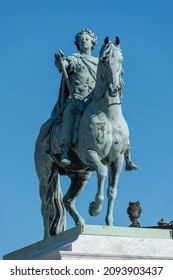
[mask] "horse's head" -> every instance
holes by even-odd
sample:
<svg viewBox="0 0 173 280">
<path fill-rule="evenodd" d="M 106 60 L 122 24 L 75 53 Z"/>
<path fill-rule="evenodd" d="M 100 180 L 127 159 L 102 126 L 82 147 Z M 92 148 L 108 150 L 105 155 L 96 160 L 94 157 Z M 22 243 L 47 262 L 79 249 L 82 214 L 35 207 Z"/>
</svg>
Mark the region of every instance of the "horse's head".
<svg viewBox="0 0 173 280">
<path fill-rule="evenodd" d="M 122 66 L 123 57 L 122 52 L 119 46 L 119 39 L 117 36 L 115 42 L 109 41 L 109 37 L 105 37 L 104 43 L 100 51 L 100 56 L 99 61 L 102 78 L 106 81 L 106 87 L 107 85 L 109 95 L 113 97 L 117 95 L 117 93 L 121 91 L 124 85 L 122 78 L 123 71 Z"/>
</svg>

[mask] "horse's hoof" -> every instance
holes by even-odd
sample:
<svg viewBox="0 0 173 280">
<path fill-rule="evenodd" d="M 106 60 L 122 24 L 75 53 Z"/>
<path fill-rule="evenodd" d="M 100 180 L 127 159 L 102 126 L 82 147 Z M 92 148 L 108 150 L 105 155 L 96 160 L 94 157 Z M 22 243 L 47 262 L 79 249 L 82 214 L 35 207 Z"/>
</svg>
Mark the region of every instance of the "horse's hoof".
<svg viewBox="0 0 173 280">
<path fill-rule="evenodd" d="M 105 220 L 106 225 L 109 226 L 113 226 L 113 217 L 109 218 L 111 217 L 106 217 Z"/>
<path fill-rule="evenodd" d="M 126 163 L 126 165 L 125 170 L 128 171 L 135 170 L 139 170 L 139 167 L 136 165 L 131 161 L 128 163 Z"/>
<path fill-rule="evenodd" d="M 89 208 L 88 210 L 90 215 L 93 216 L 97 216 L 100 212 L 102 208 L 102 207 L 101 203 L 100 205 L 97 205 L 95 201 L 94 201 L 90 203 Z"/>
<path fill-rule="evenodd" d="M 85 220 L 82 218 L 81 218 L 76 222 L 76 226 L 84 226 L 85 224 Z"/>
</svg>

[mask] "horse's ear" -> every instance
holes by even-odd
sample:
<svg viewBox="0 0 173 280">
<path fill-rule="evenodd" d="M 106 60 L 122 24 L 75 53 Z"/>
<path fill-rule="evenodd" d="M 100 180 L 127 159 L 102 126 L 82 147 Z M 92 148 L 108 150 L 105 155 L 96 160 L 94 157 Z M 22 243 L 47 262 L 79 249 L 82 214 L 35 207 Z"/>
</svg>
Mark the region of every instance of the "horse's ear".
<svg viewBox="0 0 173 280">
<path fill-rule="evenodd" d="M 107 36 L 104 41 L 104 43 L 106 46 L 109 42 L 109 37 Z"/>
<path fill-rule="evenodd" d="M 115 41 L 115 45 L 118 46 L 120 42 L 120 40 L 118 36 L 116 36 Z"/>
</svg>

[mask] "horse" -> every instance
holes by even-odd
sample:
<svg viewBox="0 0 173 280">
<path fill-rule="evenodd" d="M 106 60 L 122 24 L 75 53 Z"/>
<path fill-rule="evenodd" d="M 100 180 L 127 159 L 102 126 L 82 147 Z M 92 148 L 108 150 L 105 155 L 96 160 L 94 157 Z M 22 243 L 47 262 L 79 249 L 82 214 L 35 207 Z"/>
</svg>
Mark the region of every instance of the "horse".
<svg viewBox="0 0 173 280">
<path fill-rule="evenodd" d="M 50 132 L 46 137 L 42 137 L 49 121 L 42 126 L 36 142 L 35 155 L 35 162 L 36 170 L 39 180 L 39 184 L 40 196 L 42 204 L 41 208 L 44 224 L 44 238 L 63 232 L 66 228 L 66 211 L 68 211 L 74 221 L 76 226 L 85 224 L 85 222 L 75 207 L 75 202 L 77 197 L 85 187 L 93 171 L 97 174 L 98 183 L 95 198 L 89 205 L 89 215 L 94 216 L 99 214 L 101 210 L 104 197 L 104 184 L 108 174 L 108 180 L 107 197 L 108 201 L 106 218 L 105 219 L 106 225 L 113 226 L 113 210 L 114 204 L 117 194 L 117 189 L 119 178 L 124 162 L 124 155 L 129 146 L 129 131 L 127 123 L 122 112 L 122 92 L 124 84 L 122 78 L 123 68 L 122 70 L 123 55 L 119 45 L 119 39 L 117 36 L 115 42 L 111 41 L 106 37 L 100 51 L 95 87 L 92 93 L 92 100 L 86 108 L 81 117 L 78 129 L 78 140 L 74 147 L 70 148 L 68 154 L 72 165 L 63 167 L 60 163 L 60 146 L 59 148 L 61 127 L 57 121 L 51 128 Z M 70 187 L 63 198 L 60 182 L 60 175 L 65 175 L 69 177 L 71 181 Z M 47 138 L 51 139 L 51 153 L 46 153 Z M 56 150 L 57 158 L 55 155 Z"/>
</svg>

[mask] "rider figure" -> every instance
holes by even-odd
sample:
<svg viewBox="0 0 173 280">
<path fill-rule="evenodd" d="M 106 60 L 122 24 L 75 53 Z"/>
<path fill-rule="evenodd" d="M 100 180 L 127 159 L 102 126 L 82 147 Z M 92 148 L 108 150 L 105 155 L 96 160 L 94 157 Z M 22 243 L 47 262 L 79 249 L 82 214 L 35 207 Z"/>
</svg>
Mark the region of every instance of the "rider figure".
<svg viewBox="0 0 173 280">
<path fill-rule="evenodd" d="M 68 89 L 64 78 L 62 76 L 62 80 L 61 84 L 58 104 L 60 108 L 65 107 L 63 111 L 63 124 L 61 132 L 61 137 L 62 141 L 61 148 L 61 164 L 65 166 L 66 165 L 70 164 L 70 160 L 68 158 L 68 150 L 72 142 L 72 132 L 75 120 L 79 111 L 83 111 L 90 99 L 90 92 L 94 89 L 96 81 L 96 75 L 98 62 L 98 58 L 92 57 L 91 53 L 97 41 L 97 38 L 94 33 L 87 29 L 82 29 L 75 37 L 75 43 L 80 53 L 75 53 L 68 57 L 63 59 L 63 63 L 67 73 L 68 73 L 68 76 L 76 102 L 75 103 Z M 59 52 L 55 56 L 55 64 L 61 73 L 62 71 L 62 67 L 59 57 L 60 59 Z M 56 111 L 56 104 L 53 113 L 53 115 Z"/>
<path fill-rule="evenodd" d="M 52 117 L 57 114 L 57 110 L 63 111 L 63 118 L 61 134 L 62 143 L 61 144 L 61 164 L 64 166 L 68 165 L 71 163 L 68 157 L 68 150 L 72 143 L 72 132 L 75 121 L 78 113 L 84 111 L 85 107 L 90 101 L 91 96 L 90 94 L 95 87 L 96 79 L 96 75 L 98 63 L 98 58 L 92 56 L 91 52 L 94 48 L 97 42 L 97 38 L 93 32 L 88 29 L 83 29 L 75 36 L 75 44 L 80 53 L 75 53 L 70 56 L 63 58 L 63 66 L 65 67 L 68 77 L 73 93 L 73 99 L 70 93 L 63 73 L 62 78 L 59 95 L 59 98 L 52 112 L 51 118 Z M 138 168 L 131 159 L 130 151 L 130 147 L 128 148 L 124 155 L 126 163 L 126 170 L 129 171 L 134 169 L 137 170 Z M 60 50 L 55 56 L 55 64 L 58 69 L 60 73 L 63 72 L 62 63 L 61 64 L 62 53 Z"/>
</svg>

